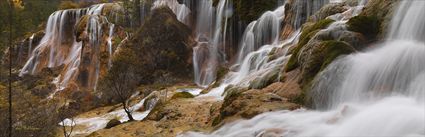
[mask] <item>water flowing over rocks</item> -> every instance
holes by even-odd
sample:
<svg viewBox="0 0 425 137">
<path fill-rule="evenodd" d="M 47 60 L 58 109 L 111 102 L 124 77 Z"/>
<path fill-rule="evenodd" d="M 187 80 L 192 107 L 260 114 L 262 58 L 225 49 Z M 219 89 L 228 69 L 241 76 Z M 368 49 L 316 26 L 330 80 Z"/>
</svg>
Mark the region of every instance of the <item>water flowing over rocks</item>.
<svg viewBox="0 0 425 137">
<path fill-rule="evenodd" d="M 405 1 L 383 0 L 140 0 L 96 4 L 86 8 L 59 10 L 50 15 L 44 30 L 29 33 L 15 43 L 13 49 L 5 54 L 13 56 L 13 85 L 23 91 L 47 101 L 57 101 L 58 111 L 66 108 L 77 112 L 55 121 L 57 126 L 74 127 L 73 136 L 103 137 L 108 136 L 128 137 L 145 136 L 214 137 L 252 136 L 259 137 L 288 136 L 425 136 L 424 112 L 425 102 L 425 73 L 424 16 L 425 2 L 419 0 Z M 127 98 L 113 93 L 117 88 L 129 93 Z M 2 67 L 7 62 L 8 58 L 2 58 Z M 4 89 L 4 82 L 0 80 L 0 89 Z"/>
</svg>

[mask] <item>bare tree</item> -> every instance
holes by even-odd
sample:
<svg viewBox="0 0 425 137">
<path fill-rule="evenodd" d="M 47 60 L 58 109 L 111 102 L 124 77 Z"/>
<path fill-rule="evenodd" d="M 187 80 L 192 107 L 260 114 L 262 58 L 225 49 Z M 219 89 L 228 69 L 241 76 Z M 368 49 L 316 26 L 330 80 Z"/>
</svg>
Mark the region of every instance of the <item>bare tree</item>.
<svg viewBox="0 0 425 137">
<path fill-rule="evenodd" d="M 75 126 L 75 121 L 74 117 L 76 113 L 75 112 L 73 109 L 69 108 L 69 106 L 67 105 L 65 105 L 58 109 L 58 117 L 61 122 L 61 125 L 64 137 L 71 137 L 73 131 Z M 66 99 L 65 101 L 67 103 L 68 103 Z"/>
<path fill-rule="evenodd" d="M 136 68 L 135 64 L 136 60 L 134 52 L 126 49 L 121 49 L 123 50 L 119 52 L 123 52 L 125 53 L 118 54 L 114 57 L 113 64 L 111 68 L 108 72 L 103 81 L 103 84 L 108 88 L 103 92 L 107 95 L 111 97 L 116 101 L 122 104 L 124 110 L 128 116 L 129 120 L 133 122 L 132 111 L 128 104 L 128 100 L 133 94 L 138 85 L 139 77 L 135 73 Z"/>
</svg>

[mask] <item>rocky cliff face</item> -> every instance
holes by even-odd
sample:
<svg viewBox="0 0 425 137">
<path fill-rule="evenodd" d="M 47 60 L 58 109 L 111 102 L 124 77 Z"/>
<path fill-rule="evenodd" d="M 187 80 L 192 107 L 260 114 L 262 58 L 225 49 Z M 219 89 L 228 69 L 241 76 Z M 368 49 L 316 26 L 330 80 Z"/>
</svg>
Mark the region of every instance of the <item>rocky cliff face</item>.
<svg viewBox="0 0 425 137">
<path fill-rule="evenodd" d="M 140 28 L 129 41 L 122 45 L 115 54 L 118 56 L 121 54 L 135 54 L 137 60 L 134 60 L 137 66 L 136 74 L 140 75 L 144 79 L 140 80 L 140 84 L 165 83 L 172 83 L 177 82 L 177 79 L 185 81 L 191 79 L 192 65 L 191 61 L 192 57 L 192 52 L 193 40 L 191 37 L 191 30 L 182 23 L 178 21 L 176 17 L 170 9 L 165 7 L 163 8 L 155 9 Z M 132 53 L 125 53 L 131 49 Z M 114 62 L 112 62 L 112 67 L 114 67 Z"/>
</svg>

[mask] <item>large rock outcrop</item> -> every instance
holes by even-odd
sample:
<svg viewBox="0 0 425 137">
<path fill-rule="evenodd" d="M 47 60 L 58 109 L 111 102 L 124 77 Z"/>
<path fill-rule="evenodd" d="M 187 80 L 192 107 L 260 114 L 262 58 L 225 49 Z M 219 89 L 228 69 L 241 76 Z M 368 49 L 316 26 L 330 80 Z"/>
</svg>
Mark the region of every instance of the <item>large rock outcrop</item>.
<svg viewBox="0 0 425 137">
<path fill-rule="evenodd" d="M 130 71 L 137 76 L 137 80 L 136 84 L 143 85 L 155 84 L 160 85 L 166 85 L 178 82 L 191 82 L 192 78 L 192 46 L 193 42 L 191 38 L 191 30 L 181 22 L 179 22 L 173 12 L 168 7 L 162 7 L 153 10 L 140 29 L 126 42 L 118 48 L 112 61 L 112 68 L 107 72 L 105 77 L 113 78 L 113 75 L 120 74 L 112 71 Z M 101 90 L 109 90 L 103 81 L 102 77 L 99 84 Z M 114 69 L 118 67 L 121 68 L 133 68 L 135 69 L 126 70 Z M 132 59 L 125 59 L 130 57 Z"/>
</svg>

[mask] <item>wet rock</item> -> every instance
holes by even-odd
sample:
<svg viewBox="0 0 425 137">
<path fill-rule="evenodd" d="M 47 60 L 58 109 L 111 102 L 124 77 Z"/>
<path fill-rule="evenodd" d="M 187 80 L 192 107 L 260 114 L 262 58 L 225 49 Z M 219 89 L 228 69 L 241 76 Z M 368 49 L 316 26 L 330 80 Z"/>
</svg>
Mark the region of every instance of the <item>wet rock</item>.
<svg viewBox="0 0 425 137">
<path fill-rule="evenodd" d="M 186 98 L 194 98 L 194 97 L 191 93 L 185 92 L 177 92 L 179 93 L 175 93 L 171 98 L 171 99 Z"/>
<path fill-rule="evenodd" d="M 377 17 L 375 16 L 366 16 L 360 15 L 350 19 L 347 23 L 348 27 L 348 30 L 361 33 L 362 34 L 368 39 L 371 41 L 375 40 L 377 36 L 380 31 L 380 23 Z"/>
<path fill-rule="evenodd" d="M 308 23 L 304 24 L 301 35 L 300 36 L 298 44 L 291 52 L 292 55 L 287 64 L 286 63 L 285 71 L 288 72 L 298 67 L 299 66 L 298 61 L 299 53 L 305 44 L 306 45 L 319 31 L 319 30 L 324 29 L 330 24 L 335 21 L 331 19 L 325 19 L 314 23 Z"/>
<path fill-rule="evenodd" d="M 309 22 L 314 22 L 322 20 L 326 18 L 331 15 L 338 14 L 336 13 L 341 13 L 347 10 L 347 9 L 344 4 L 328 4 L 322 7 L 322 8 L 309 18 Z"/>
<path fill-rule="evenodd" d="M 218 125 L 222 121 L 226 119 L 232 119 L 231 117 L 235 118 L 239 117 L 248 119 L 265 112 L 280 110 L 291 110 L 299 108 L 300 106 L 296 104 L 288 102 L 283 98 L 273 93 L 267 93 L 260 90 L 253 89 L 246 91 L 237 91 L 229 92 L 226 96 L 222 105 L 220 109 L 220 115 L 214 118 L 213 126 Z"/>
<path fill-rule="evenodd" d="M 329 64 L 334 60 L 341 55 L 346 55 L 355 52 L 355 49 L 351 46 L 344 42 L 332 40 L 331 41 L 327 41 L 319 42 L 321 41 L 313 42 L 309 42 L 304 48 L 303 46 L 302 52 L 300 55 L 300 65 L 302 78 L 301 79 L 301 85 L 305 85 L 309 84 L 310 80 L 311 82 L 315 76 Z"/>
<path fill-rule="evenodd" d="M 113 120 L 110 120 L 107 124 L 105 128 L 108 129 L 109 129 L 116 126 L 121 124 L 121 122 L 120 121 L 116 119 L 111 119 Z"/>
<path fill-rule="evenodd" d="M 377 34 L 377 39 L 383 39 L 388 32 L 387 33 L 391 20 L 391 19 L 394 13 L 396 7 L 399 2 L 400 1 L 394 0 L 369 0 L 367 4 L 365 6 L 361 14 L 359 15 L 371 17 L 376 17 L 379 23 L 380 21 L 378 36 Z"/>
</svg>

